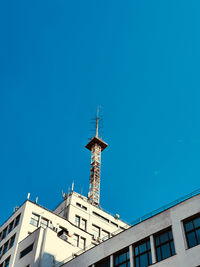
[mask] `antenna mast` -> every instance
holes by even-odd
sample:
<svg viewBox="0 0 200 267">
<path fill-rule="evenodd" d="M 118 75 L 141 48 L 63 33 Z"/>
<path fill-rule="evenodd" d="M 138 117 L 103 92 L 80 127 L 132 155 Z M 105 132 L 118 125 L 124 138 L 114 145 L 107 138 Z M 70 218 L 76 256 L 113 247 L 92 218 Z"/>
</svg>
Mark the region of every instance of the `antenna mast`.
<svg viewBox="0 0 200 267">
<path fill-rule="evenodd" d="M 101 152 L 108 146 L 103 140 L 98 137 L 99 121 L 99 107 L 97 108 L 96 127 L 96 134 L 85 147 L 91 151 L 91 157 L 90 176 L 90 183 L 88 196 L 90 203 L 94 205 L 99 207 L 100 206 L 99 202 L 100 198 L 100 178 L 101 158 Z"/>
</svg>

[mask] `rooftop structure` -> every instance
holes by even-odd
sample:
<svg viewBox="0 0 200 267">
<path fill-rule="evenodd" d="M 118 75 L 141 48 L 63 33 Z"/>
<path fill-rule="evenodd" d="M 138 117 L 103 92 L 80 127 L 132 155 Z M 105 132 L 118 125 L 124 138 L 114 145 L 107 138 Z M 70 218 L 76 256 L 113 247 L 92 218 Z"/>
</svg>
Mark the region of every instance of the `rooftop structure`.
<svg viewBox="0 0 200 267">
<path fill-rule="evenodd" d="M 96 134 L 89 142 L 85 147 L 91 151 L 91 158 L 90 177 L 90 183 L 88 197 L 91 204 L 96 206 L 100 206 L 100 180 L 101 160 L 101 153 L 107 146 L 107 144 L 102 140 L 98 137 L 99 117 L 99 113 L 97 110 L 96 125 Z"/>
</svg>

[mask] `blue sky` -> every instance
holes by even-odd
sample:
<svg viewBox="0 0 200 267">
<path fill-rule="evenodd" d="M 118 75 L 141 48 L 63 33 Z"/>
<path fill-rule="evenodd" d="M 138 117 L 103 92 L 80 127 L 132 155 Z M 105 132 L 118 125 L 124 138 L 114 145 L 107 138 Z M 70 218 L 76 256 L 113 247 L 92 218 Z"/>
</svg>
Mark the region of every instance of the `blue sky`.
<svg viewBox="0 0 200 267">
<path fill-rule="evenodd" d="M 40 204 L 52 209 L 61 201 L 61 190 L 67 191 L 72 182 L 75 181 L 75 190 L 87 194 L 89 186 L 90 153 L 84 147 L 92 133 L 93 125 L 89 122 L 95 115 L 98 103 L 102 106 L 101 113 L 103 117 L 103 138 L 109 145 L 102 155 L 101 205 L 108 210 L 131 222 L 141 216 L 200 187 L 200 64 L 200 1 L 166 1 L 150 0 L 104 1 L 57 0 L 11 1 L 7 0 L 0 3 L 0 126 L 0 142 L 1 214 L 0 223 L 4 222 L 11 214 L 14 206 L 19 205 L 25 200 L 29 191 L 33 201 L 37 195 Z"/>
</svg>

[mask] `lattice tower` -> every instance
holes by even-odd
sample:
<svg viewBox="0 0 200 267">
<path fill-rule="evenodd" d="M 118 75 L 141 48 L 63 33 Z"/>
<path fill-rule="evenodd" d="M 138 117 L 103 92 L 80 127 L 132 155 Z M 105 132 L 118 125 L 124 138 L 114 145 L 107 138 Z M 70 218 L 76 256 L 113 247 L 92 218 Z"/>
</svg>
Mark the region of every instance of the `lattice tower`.
<svg viewBox="0 0 200 267">
<path fill-rule="evenodd" d="M 90 203 L 96 206 L 100 206 L 100 180 L 101 160 L 101 153 L 107 146 L 107 144 L 102 140 L 98 137 L 98 129 L 99 119 L 98 114 L 97 112 L 96 125 L 96 134 L 85 147 L 91 151 L 91 157 L 90 176 L 90 181 L 88 197 Z"/>
</svg>

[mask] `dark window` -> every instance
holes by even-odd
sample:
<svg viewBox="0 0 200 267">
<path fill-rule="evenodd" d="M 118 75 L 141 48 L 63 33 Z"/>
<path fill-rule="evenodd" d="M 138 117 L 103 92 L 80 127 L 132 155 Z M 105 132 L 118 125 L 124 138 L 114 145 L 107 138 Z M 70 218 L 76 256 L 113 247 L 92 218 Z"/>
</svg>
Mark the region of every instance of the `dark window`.
<svg viewBox="0 0 200 267">
<path fill-rule="evenodd" d="M 26 255 L 30 252 L 32 251 L 33 247 L 33 242 L 31 245 L 26 248 L 22 251 L 20 253 L 20 258 L 24 257 Z"/>
<path fill-rule="evenodd" d="M 3 230 L 1 238 L 2 241 L 6 236 L 7 234 L 7 227 Z"/>
<path fill-rule="evenodd" d="M 14 226 L 14 220 L 10 223 L 8 233 L 9 233 L 13 230 Z"/>
<path fill-rule="evenodd" d="M 199 244 L 200 244 L 200 215 L 197 216 L 185 221 L 184 224 L 184 225 L 186 236 L 188 247 L 189 248 L 193 247 Z"/>
<path fill-rule="evenodd" d="M 110 267 L 110 258 L 109 257 L 105 259 L 104 259 L 101 261 L 95 264 L 95 267 Z"/>
<path fill-rule="evenodd" d="M 30 224 L 34 225 L 34 226 L 38 227 L 39 223 L 39 215 L 32 213 L 31 220 L 30 219 Z"/>
<path fill-rule="evenodd" d="M 172 231 L 171 229 L 167 229 L 169 230 L 165 230 L 165 231 L 155 235 L 155 244 L 157 260 L 158 262 L 167 258 L 171 256 L 175 255 L 175 251 L 173 238 Z"/>
<path fill-rule="evenodd" d="M 15 235 L 13 236 L 12 236 L 10 240 L 9 249 L 12 247 L 13 247 L 15 239 Z"/>
<path fill-rule="evenodd" d="M 10 256 L 5 260 L 5 264 L 4 267 L 8 267 L 10 262 Z"/>
<path fill-rule="evenodd" d="M 150 240 L 145 240 L 140 242 L 134 246 L 134 257 L 135 267 L 146 267 L 152 264 L 152 260 L 150 244 Z"/>
<path fill-rule="evenodd" d="M 130 265 L 129 249 L 130 248 L 128 248 L 124 250 L 119 252 L 114 255 L 114 267 L 129 267 Z"/>
<path fill-rule="evenodd" d="M 4 244 L 3 253 L 4 254 L 7 252 L 8 248 L 8 241 Z"/>
<path fill-rule="evenodd" d="M 0 248 L 0 256 L 2 251 L 3 246 L 1 247 Z"/>
<path fill-rule="evenodd" d="M 79 207 L 81 207 L 81 204 L 77 202 L 76 201 L 76 205 Z"/>
<path fill-rule="evenodd" d="M 82 209 L 87 210 L 87 207 L 83 206 L 82 205 Z"/>
<path fill-rule="evenodd" d="M 15 227 L 19 224 L 20 218 L 20 214 L 19 214 L 16 219 L 15 222 L 14 228 Z"/>
</svg>

